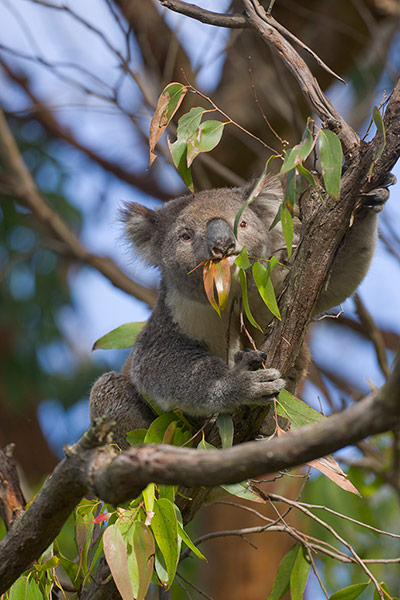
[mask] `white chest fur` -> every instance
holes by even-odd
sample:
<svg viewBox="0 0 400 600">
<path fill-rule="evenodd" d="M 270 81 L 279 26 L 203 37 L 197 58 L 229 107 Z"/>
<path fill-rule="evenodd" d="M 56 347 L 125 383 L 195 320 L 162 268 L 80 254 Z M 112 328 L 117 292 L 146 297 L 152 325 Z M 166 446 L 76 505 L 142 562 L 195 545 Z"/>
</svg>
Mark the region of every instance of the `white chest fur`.
<svg viewBox="0 0 400 600">
<path fill-rule="evenodd" d="M 205 344 L 210 352 L 225 361 L 228 354 L 228 363 L 233 365 L 233 356 L 242 347 L 239 323 L 239 304 L 236 300 L 232 310 L 233 295 L 231 292 L 227 307 L 221 312 L 221 316 L 208 304 L 197 302 L 185 296 L 175 289 L 167 293 L 167 302 L 174 320 L 185 334 L 192 338 Z"/>
</svg>

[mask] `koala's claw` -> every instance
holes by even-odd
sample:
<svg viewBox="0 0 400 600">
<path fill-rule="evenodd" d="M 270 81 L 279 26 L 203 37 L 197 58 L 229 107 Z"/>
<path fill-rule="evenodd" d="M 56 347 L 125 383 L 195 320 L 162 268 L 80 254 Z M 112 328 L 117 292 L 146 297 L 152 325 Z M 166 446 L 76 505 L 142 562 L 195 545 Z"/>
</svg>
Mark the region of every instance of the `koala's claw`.
<svg viewBox="0 0 400 600">
<path fill-rule="evenodd" d="M 267 358 L 266 353 L 256 350 L 251 350 L 246 348 L 242 350 L 235 353 L 234 360 L 235 366 L 238 368 L 253 371 L 264 367 L 264 364 Z"/>
<path fill-rule="evenodd" d="M 375 212 L 380 212 L 383 208 L 385 204 L 389 197 L 389 192 L 388 187 L 396 183 L 397 179 L 392 173 L 388 173 L 382 182 L 380 187 L 374 189 L 368 192 L 360 194 L 360 196 L 363 200 L 363 206 Z"/>
<path fill-rule="evenodd" d="M 377 188 L 366 193 L 360 194 L 360 196 L 363 200 L 363 206 L 375 212 L 380 212 L 383 208 L 385 204 L 389 197 L 389 190 L 383 187 L 381 188 Z"/>
</svg>

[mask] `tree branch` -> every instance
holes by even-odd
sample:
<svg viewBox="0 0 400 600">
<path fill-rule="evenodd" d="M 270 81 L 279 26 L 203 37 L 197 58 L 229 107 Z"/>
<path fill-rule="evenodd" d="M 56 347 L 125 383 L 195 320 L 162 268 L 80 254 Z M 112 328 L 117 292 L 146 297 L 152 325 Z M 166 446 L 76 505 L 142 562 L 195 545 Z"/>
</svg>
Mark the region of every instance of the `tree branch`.
<svg viewBox="0 0 400 600">
<path fill-rule="evenodd" d="M 59 240 L 64 244 L 77 259 L 95 268 L 112 282 L 115 286 L 145 302 L 152 308 L 155 303 L 155 292 L 131 280 L 114 262 L 111 258 L 95 255 L 87 250 L 59 216 L 44 200 L 38 191 L 35 183 L 21 156 L 16 143 L 7 124 L 4 114 L 0 110 L 0 156 L 4 162 L 7 172 L 7 192 L 14 196 L 28 207 L 39 221 Z"/>
<path fill-rule="evenodd" d="M 13 454 L 14 444 L 9 444 L 4 451 L 0 450 L 0 516 L 3 520 L 7 529 L 12 525 L 14 521 L 22 515 L 24 511 L 26 503 L 22 491 L 20 487 L 16 464 L 13 458 Z"/>
<path fill-rule="evenodd" d="M 308 66 L 298 53 L 279 31 L 265 17 L 265 11 L 257 0 L 242 0 L 250 26 L 256 31 L 293 75 L 298 82 L 305 98 L 310 106 L 311 110 L 319 117 L 326 126 L 335 131 L 340 138 L 346 155 L 350 156 L 360 143 L 359 136 L 346 122 L 336 110 L 330 101 L 322 91 L 317 81 L 311 72 Z"/>
<path fill-rule="evenodd" d="M 15 522 L 6 536 L 0 543 L 0 594 L 7 590 L 16 579 L 45 549 L 56 536 L 70 513 L 85 493 L 90 490 L 106 502 L 119 504 L 135 497 L 151 482 L 189 486 L 215 486 L 220 484 L 235 483 L 246 479 L 292 467 L 323 456 L 347 445 L 352 444 L 370 435 L 384 432 L 400 425 L 400 360 L 398 360 L 390 378 L 378 393 L 371 395 L 344 411 L 315 424 L 293 431 L 281 437 L 270 440 L 245 443 L 225 450 L 201 450 L 163 445 L 146 445 L 131 449 L 120 455 L 108 445 L 100 449 L 96 447 L 99 443 L 107 443 L 110 426 L 101 423 L 90 429 L 77 444 L 68 450 L 66 458 L 60 463 L 23 516 Z"/>
<path fill-rule="evenodd" d="M 230 15 L 218 13 L 204 9 L 193 4 L 188 3 L 181 0 L 159 0 L 161 5 L 170 10 L 207 24 L 225 28 L 239 29 L 248 28 L 249 24 L 247 19 L 245 16 L 237 14 Z"/>
</svg>

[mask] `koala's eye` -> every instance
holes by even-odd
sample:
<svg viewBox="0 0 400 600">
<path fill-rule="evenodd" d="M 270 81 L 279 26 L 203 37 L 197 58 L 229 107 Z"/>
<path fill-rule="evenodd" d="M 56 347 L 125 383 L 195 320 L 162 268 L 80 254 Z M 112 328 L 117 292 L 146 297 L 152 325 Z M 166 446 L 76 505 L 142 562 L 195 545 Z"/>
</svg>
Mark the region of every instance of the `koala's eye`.
<svg viewBox="0 0 400 600">
<path fill-rule="evenodd" d="M 184 242 L 188 242 L 191 241 L 192 237 L 190 233 L 189 232 L 185 232 L 180 235 L 180 239 L 184 241 Z"/>
<path fill-rule="evenodd" d="M 243 229 L 247 227 L 248 223 L 246 222 L 248 221 L 242 220 L 239 225 L 239 227 Z"/>
</svg>

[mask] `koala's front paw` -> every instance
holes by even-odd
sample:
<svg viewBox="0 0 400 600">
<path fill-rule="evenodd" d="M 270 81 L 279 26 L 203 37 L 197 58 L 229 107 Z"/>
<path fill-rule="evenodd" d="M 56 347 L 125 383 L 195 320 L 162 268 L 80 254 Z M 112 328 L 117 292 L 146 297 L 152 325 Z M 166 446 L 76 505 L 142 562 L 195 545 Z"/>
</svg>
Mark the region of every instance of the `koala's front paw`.
<svg viewBox="0 0 400 600">
<path fill-rule="evenodd" d="M 265 362 L 267 358 L 266 353 L 256 350 L 252 350 L 246 348 L 242 350 L 235 353 L 234 359 L 235 367 L 239 369 L 254 371 L 264 367 Z"/>
<path fill-rule="evenodd" d="M 264 366 L 267 356 L 264 352 L 251 350 L 246 350 L 235 353 L 235 370 L 241 382 L 244 396 L 246 399 L 246 404 L 266 404 L 284 388 L 286 382 L 281 377 L 281 373 L 275 369 L 266 369 Z"/>
<path fill-rule="evenodd" d="M 397 180 L 395 176 L 390 172 L 385 178 L 381 185 L 381 186 L 366 193 L 360 194 L 360 196 L 362 199 L 362 203 L 364 207 L 375 212 L 381 212 L 385 204 L 389 197 L 389 192 L 388 187 L 395 184 Z"/>
</svg>

